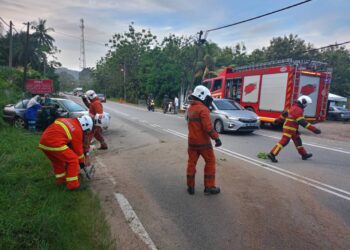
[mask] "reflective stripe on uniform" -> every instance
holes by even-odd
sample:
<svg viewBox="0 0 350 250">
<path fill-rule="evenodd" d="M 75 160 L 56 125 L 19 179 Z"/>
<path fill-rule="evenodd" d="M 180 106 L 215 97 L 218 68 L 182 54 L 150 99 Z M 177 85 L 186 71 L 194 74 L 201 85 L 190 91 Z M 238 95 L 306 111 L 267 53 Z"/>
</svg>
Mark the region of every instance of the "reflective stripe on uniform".
<svg viewBox="0 0 350 250">
<path fill-rule="evenodd" d="M 195 177 L 195 175 L 187 175 L 187 179 L 194 179 Z"/>
<path fill-rule="evenodd" d="M 301 117 L 299 117 L 295 120 L 298 122 L 303 119 L 305 119 L 303 116 Z"/>
<path fill-rule="evenodd" d="M 189 147 L 192 148 L 199 149 L 212 148 L 212 144 L 189 144 Z"/>
<path fill-rule="evenodd" d="M 276 148 L 273 152 L 274 155 L 276 155 L 279 149 L 282 149 L 284 147 L 279 143 L 277 143 L 276 146 Z"/>
<path fill-rule="evenodd" d="M 62 151 L 68 149 L 68 146 L 66 145 L 59 147 L 49 147 L 41 144 L 40 143 L 38 147 L 45 150 L 50 151 Z"/>
<path fill-rule="evenodd" d="M 78 159 L 80 159 L 84 158 L 84 154 L 83 154 L 79 156 Z"/>
<path fill-rule="evenodd" d="M 67 183 L 69 181 L 73 181 L 78 180 L 78 176 L 74 176 L 76 177 L 70 177 L 66 178 Z"/>
<path fill-rule="evenodd" d="M 65 172 L 63 173 L 54 175 L 57 177 L 55 178 L 61 178 L 67 175 L 66 174 Z"/>
<path fill-rule="evenodd" d="M 284 120 L 294 122 L 296 120 L 293 119 L 287 118 Z"/>
<path fill-rule="evenodd" d="M 61 126 L 65 131 L 69 140 L 72 140 L 72 137 L 68 128 L 65 124 L 61 122 L 56 120 L 54 123 Z"/>
<path fill-rule="evenodd" d="M 309 122 L 305 127 L 306 129 L 310 127 L 311 125 Z"/>
<path fill-rule="evenodd" d="M 205 175 L 204 178 L 207 179 L 215 179 L 215 175 Z"/>
<path fill-rule="evenodd" d="M 298 130 L 297 129 L 289 126 L 285 126 L 284 124 L 283 128 L 288 129 L 294 131 Z"/>
<path fill-rule="evenodd" d="M 303 148 L 303 146 L 297 146 L 298 149 Z"/>
<path fill-rule="evenodd" d="M 291 138 L 293 136 L 287 133 L 283 133 L 283 135 L 288 137 Z"/>
</svg>

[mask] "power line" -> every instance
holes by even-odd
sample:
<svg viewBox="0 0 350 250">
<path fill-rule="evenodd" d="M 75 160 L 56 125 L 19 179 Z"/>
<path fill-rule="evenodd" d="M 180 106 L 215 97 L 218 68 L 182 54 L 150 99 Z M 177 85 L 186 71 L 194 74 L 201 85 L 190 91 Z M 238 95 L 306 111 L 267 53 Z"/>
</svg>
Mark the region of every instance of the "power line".
<svg viewBox="0 0 350 250">
<path fill-rule="evenodd" d="M 215 28 L 211 29 L 205 31 L 205 40 L 209 32 L 214 31 L 221 29 L 222 29 L 233 26 L 247 22 L 254 20 L 270 15 L 286 10 L 292 8 L 306 3 L 311 1 L 313 0 L 305 0 L 307 1 L 300 2 L 296 4 L 285 7 L 281 9 L 280 9 L 267 13 L 251 18 L 241 21 L 231 24 Z"/>
<path fill-rule="evenodd" d="M 4 24 L 10 28 L 10 26 L 1 16 L 0 19 Z"/>
<path fill-rule="evenodd" d="M 64 35 L 68 37 L 69 37 L 76 39 L 80 39 L 78 40 L 82 39 L 80 37 L 69 34 L 63 32 L 59 32 L 55 30 L 56 31 L 52 31 L 58 34 Z M 89 40 L 86 40 L 85 38 L 85 42 L 93 43 L 99 45 L 106 47 L 105 46 L 105 45 L 101 43 Z"/>
<path fill-rule="evenodd" d="M 345 41 L 347 42 L 337 43 L 333 44 L 318 48 L 307 50 L 302 53 L 304 53 L 312 51 L 315 51 L 324 49 L 332 47 L 336 47 L 350 43 L 350 41 Z"/>
</svg>

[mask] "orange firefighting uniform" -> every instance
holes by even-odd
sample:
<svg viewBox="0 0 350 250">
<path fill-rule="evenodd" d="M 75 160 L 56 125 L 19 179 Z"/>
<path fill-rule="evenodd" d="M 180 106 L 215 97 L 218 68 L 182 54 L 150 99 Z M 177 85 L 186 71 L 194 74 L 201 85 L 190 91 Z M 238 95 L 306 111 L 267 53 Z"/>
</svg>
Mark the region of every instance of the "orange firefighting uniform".
<svg viewBox="0 0 350 250">
<path fill-rule="evenodd" d="M 314 132 L 318 129 L 306 121 L 304 117 L 304 110 L 301 104 L 297 103 L 292 105 L 289 111 L 284 111 L 281 115 L 277 120 L 283 122 L 284 120 L 283 129 L 283 135 L 281 139 L 273 148 L 270 153 L 277 156 L 283 147 L 285 147 L 289 143 L 290 139 L 292 139 L 298 152 L 302 156 L 307 154 L 307 153 L 302 144 L 302 139 L 301 141 L 299 130 L 298 132 L 299 125 L 300 125 L 313 132 Z"/>
<path fill-rule="evenodd" d="M 96 97 L 89 102 L 88 100 L 84 98 L 83 100 L 85 105 L 89 108 L 89 114 L 92 118 L 93 119 L 95 118 L 96 114 L 103 114 L 103 106 L 98 97 Z M 99 126 L 93 126 L 92 134 L 91 132 L 89 135 L 89 142 L 91 142 L 92 138 L 95 137 L 100 143 L 102 148 L 107 148 L 107 144 L 106 144 L 103 136 L 102 135 L 102 128 Z"/>
<path fill-rule="evenodd" d="M 211 122 L 209 109 L 200 101 L 193 100 L 188 110 L 188 151 L 187 178 L 187 183 L 188 187 L 194 187 L 195 181 L 196 166 L 199 156 L 203 157 L 205 161 L 204 176 L 204 183 L 205 187 L 211 187 L 215 186 L 215 157 L 212 145 L 210 139 L 211 138 L 214 140 L 219 138 L 218 133 L 214 129 Z"/>
<path fill-rule="evenodd" d="M 62 184 L 66 183 L 67 188 L 71 190 L 79 187 L 80 185 L 78 176 L 80 169 L 79 162 L 84 163 L 83 140 L 83 131 L 79 122 L 77 119 L 67 118 L 59 118 L 44 131 L 40 139 L 39 146 L 38 146 L 50 160 L 53 166 L 54 172 L 56 176 L 56 184 Z"/>
</svg>

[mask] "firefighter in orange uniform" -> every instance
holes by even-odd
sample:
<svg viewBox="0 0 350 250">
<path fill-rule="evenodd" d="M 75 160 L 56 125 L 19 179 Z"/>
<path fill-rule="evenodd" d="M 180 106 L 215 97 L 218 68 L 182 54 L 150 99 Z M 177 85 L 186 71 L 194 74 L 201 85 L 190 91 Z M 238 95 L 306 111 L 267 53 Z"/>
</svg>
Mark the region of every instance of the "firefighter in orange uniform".
<svg viewBox="0 0 350 250">
<path fill-rule="evenodd" d="M 312 103 L 312 99 L 308 96 L 303 95 L 299 97 L 297 102 L 294 104 L 292 106 L 288 112 L 283 112 L 280 118 L 277 119 L 277 122 L 284 122 L 283 127 L 283 135 L 281 139 L 274 147 L 268 155 L 268 158 L 275 163 L 279 161 L 276 158 L 276 157 L 284 146 L 285 147 L 289 142 L 291 138 L 292 139 L 298 152 L 301 156 L 303 160 L 307 160 L 308 158 L 312 157 L 312 153 L 307 153 L 303 146 L 298 129 L 300 125 L 313 132 L 316 134 L 320 134 L 321 132 L 320 130 L 306 121 L 304 117 L 304 108 Z"/>
<path fill-rule="evenodd" d="M 196 165 L 200 155 L 205 159 L 204 178 L 204 183 L 205 187 L 204 192 L 206 194 L 216 194 L 220 193 L 220 188 L 215 186 L 215 176 L 216 170 L 215 161 L 215 157 L 212 145 L 210 139 L 216 140 L 215 147 L 221 146 L 221 142 L 218 134 L 214 129 L 211 122 L 209 107 L 213 100 L 209 91 L 205 86 L 199 85 L 194 90 L 191 96 L 192 100 L 187 114 L 188 122 L 188 152 L 187 179 L 188 193 L 192 196 L 195 192 L 195 181 Z"/>
<path fill-rule="evenodd" d="M 40 139 L 38 148 L 42 150 L 52 163 L 54 172 L 56 176 L 56 184 L 66 184 L 68 190 L 76 190 L 80 185 L 78 176 L 80 169 L 85 167 L 85 161 L 83 145 L 84 136 L 92 130 L 93 122 L 90 116 L 86 115 L 78 118 L 59 118 L 44 131 Z"/>
<path fill-rule="evenodd" d="M 94 90 L 88 90 L 82 97 L 82 99 L 84 103 L 89 109 L 89 114 L 95 122 L 103 117 L 103 106 Z M 106 143 L 102 134 L 102 130 L 101 126 L 97 126 L 95 125 L 89 139 L 90 143 L 92 139 L 92 137 L 95 137 L 100 143 L 100 147 L 99 149 L 103 150 L 108 149 L 108 147 Z"/>
</svg>

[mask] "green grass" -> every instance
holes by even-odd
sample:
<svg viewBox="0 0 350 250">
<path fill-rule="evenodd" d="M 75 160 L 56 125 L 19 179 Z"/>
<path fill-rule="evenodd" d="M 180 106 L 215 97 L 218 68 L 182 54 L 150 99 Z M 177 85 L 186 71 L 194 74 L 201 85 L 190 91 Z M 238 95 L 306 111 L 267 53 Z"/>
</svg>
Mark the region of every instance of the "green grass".
<svg viewBox="0 0 350 250">
<path fill-rule="evenodd" d="M 50 163 L 41 151 L 36 148 L 40 137 L 39 135 L 33 135 L 21 130 L 7 127 L 0 129 L 0 245 L 0 249 L 115 249 L 116 247 L 111 239 L 108 227 L 97 198 L 90 190 L 79 192 L 68 192 L 65 187 L 56 186 Z"/>
</svg>

